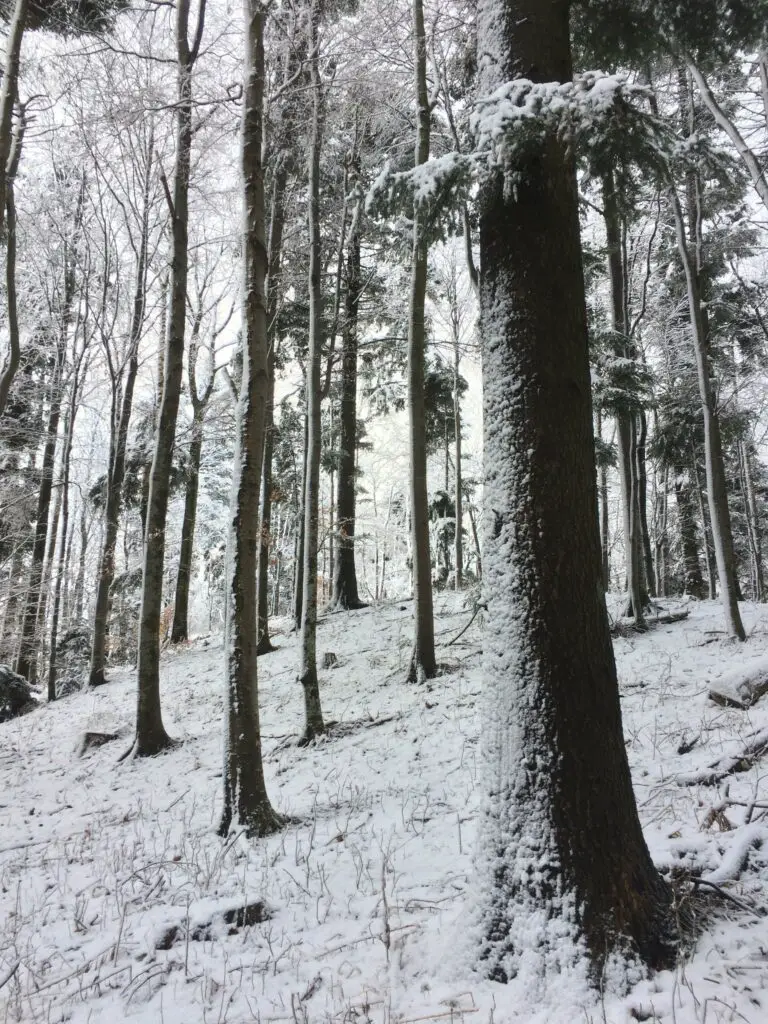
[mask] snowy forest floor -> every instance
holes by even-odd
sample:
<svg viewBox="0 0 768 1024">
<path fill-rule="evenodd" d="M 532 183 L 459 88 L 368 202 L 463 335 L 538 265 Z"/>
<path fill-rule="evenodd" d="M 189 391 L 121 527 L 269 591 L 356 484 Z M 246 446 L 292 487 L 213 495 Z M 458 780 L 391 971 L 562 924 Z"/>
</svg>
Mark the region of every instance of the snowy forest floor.
<svg viewBox="0 0 768 1024">
<path fill-rule="evenodd" d="M 768 755 L 714 785 L 693 781 L 717 761 L 739 753 L 768 726 L 768 695 L 748 710 L 723 708 L 708 700 L 708 687 L 722 676 L 768 655 L 768 606 L 743 606 L 750 641 L 743 648 L 724 639 L 719 605 L 694 604 L 688 619 L 616 639 L 626 739 L 642 821 L 654 858 L 662 868 L 691 869 L 726 891 L 704 886 L 718 898 L 699 941 L 677 968 L 592 1004 L 523 1006 L 514 987 L 490 983 L 456 966 L 466 915 L 479 786 L 477 716 L 483 625 L 479 617 L 455 644 L 449 645 L 471 616 L 460 597 L 435 595 L 441 676 L 426 687 L 403 683 L 411 633 L 410 601 L 328 616 L 319 624 L 318 651 L 336 653 L 338 666 L 320 673 L 325 716 L 338 723 L 325 739 L 305 749 L 297 747 L 303 703 L 296 677 L 296 638 L 278 631 L 279 651 L 259 660 L 262 720 L 268 789 L 276 809 L 296 819 L 282 833 L 261 841 L 221 840 L 214 834 L 221 807 L 222 649 L 217 636 L 163 656 L 162 687 L 166 727 L 184 745 L 156 759 L 117 763 L 128 744 L 135 699 L 133 671 L 114 669 L 109 686 L 46 705 L 0 729 L 0 1021 L 165 1024 L 237 1024 L 244 1021 L 353 1022 L 477 1021 L 481 1024 L 661 1021 L 667 1024 L 768 1021 L 768 877 Z M 78 756 L 78 742 L 86 727 L 123 727 L 124 737 Z M 269 909 L 269 921 L 226 924 L 223 912 L 262 899 Z"/>
</svg>

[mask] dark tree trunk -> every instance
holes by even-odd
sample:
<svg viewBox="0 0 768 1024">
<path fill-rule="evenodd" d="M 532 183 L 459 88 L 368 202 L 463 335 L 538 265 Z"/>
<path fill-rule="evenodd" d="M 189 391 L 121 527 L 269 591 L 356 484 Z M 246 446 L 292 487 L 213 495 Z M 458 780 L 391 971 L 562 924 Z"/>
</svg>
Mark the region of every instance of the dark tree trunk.
<svg viewBox="0 0 768 1024">
<path fill-rule="evenodd" d="M 225 712 L 224 807 L 219 830 L 222 835 L 239 826 L 250 836 L 263 836 L 278 829 L 281 823 L 267 796 L 262 762 L 258 696 L 257 664 L 258 622 L 257 571 L 259 536 L 258 506 L 265 421 L 264 408 L 268 385 L 267 358 L 267 330 L 264 287 L 267 270 L 262 152 L 262 115 L 264 83 L 263 10 L 258 0 L 247 0 L 245 7 L 245 45 L 242 138 L 242 162 L 244 181 L 244 208 L 243 369 L 238 406 L 232 508 L 228 547 L 227 602 L 225 649 L 227 685 L 227 699 Z"/>
<path fill-rule="evenodd" d="M 608 500 L 608 478 L 607 467 L 603 459 L 599 465 L 598 474 L 599 517 L 600 529 L 602 578 L 604 590 L 608 592 L 610 584 L 609 507 Z M 602 427 L 603 423 L 602 414 L 598 408 L 595 413 L 597 438 L 602 441 Z"/>
<path fill-rule="evenodd" d="M 104 535 L 98 571 L 89 683 L 91 687 L 102 685 L 105 680 L 110 592 L 115 573 L 115 553 L 121 513 L 126 451 L 135 385 L 139 365 L 138 350 L 144 323 L 146 297 L 150 191 L 153 160 L 153 134 L 150 132 L 150 143 L 147 150 L 144 181 L 142 215 L 128 349 L 128 358 L 119 413 L 116 407 L 113 416 L 113 435 L 110 461 L 107 469 Z M 117 381 L 113 381 L 114 394 L 117 395 Z"/>
<path fill-rule="evenodd" d="M 201 460 L 203 443 L 204 408 L 194 412 L 192 426 L 184 509 L 182 525 L 179 562 L 175 594 L 173 622 L 170 641 L 175 644 L 187 641 L 189 630 L 188 621 L 189 595 L 192 567 Z"/>
<path fill-rule="evenodd" d="M 191 47 L 188 39 L 189 17 L 189 0 L 179 0 L 176 10 L 177 79 L 178 97 L 176 107 L 176 162 L 172 206 L 172 248 L 170 313 L 164 358 L 162 395 L 149 483 L 138 650 L 138 681 L 136 735 L 131 752 L 133 756 L 153 756 L 172 744 L 162 721 L 159 680 L 160 624 L 163 596 L 163 578 L 166 522 L 176 424 L 180 397 L 185 341 L 188 259 L 188 204 L 192 134 L 192 74 L 204 25 L 205 0 L 200 0 L 195 40 Z"/>
<path fill-rule="evenodd" d="M 650 596 L 656 596 L 655 575 L 647 513 L 647 466 L 646 455 L 647 429 L 647 418 L 644 410 L 640 408 L 637 419 L 638 426 L 635 456 L 639 521 L 639 525 L 645 585 Z"/>
<path fill-rule="evenodd" d="M 502 171 L 490 171 L 480 188 L 481 335 L 484 348 L 486 502 L 491 513 L 485 552 L 485 585 L 489 621 L 499 625 L 486 636 L 484 745 L 487 797 L 480 828 L 478 906 L 481 970 L 491 978 L 504 982 L 519 974 L 532 988 L 550 980 L 562 986 L 574 962 L 586 962 L 596 987 L 601 983 L 603 967 L 613 954 L 638 956 L 653 965 L 670 964 L 674 959 L 675 927 L 671 891 L 655 871 L 638 819 L 623 737 L 617 680 L 601 576 L 588 346 L 575 169 L 564 140 L 551 136 L 516 166 L 515 189 L 506 187 Z M 480 93 L 486 95 L 521 74 L 540 82 L 571 82 L 568 5 L 564 0 L 479 0 L 478 49 L 482 55 Z"/>
<path fill-rule="evenodd" d="M 342 348 L 342 384 L 339 425 L 339 458 L 336 505 L 338 545 L 336 550 L 331 605 L 336 608 L 351 609 L 365 607 L 359 596 L 355 564 L 355 548 L 354 544 L 356 505 L 357 408 L 358 325 L 361 281 L 360 219 L 362 215 L 362 197 L 358 196 L 348 242 L 346 273 L 345 311 Z"/>
<path fill-rule="evenodd" d="M 435 650 L 428 505 L 425 403 L 424 399 L 425 355 L 425 302 L 427 283 L 428 243 L 426 237 L 423 213 L 414 208 L 408 350 L 408 387 L 412 555 L 413 565 L 414 641 L 407 676 L 408 682 L 417 682 L 434 677 L 437 672 Z M 430 108 L 426 72 L 426 41 L 422 0 L 413 0 L 413 15 L 415 62 L 415 81 L 418 117 L 414 164 L 420 165 L 428 161 L 430 144 Z"/>
<path fill-rule="evenodd" d="M 675 467 L 675 493 L 678 515 L 678 528 L 682 554 L 684 591 L 699 600 L 707 595 L 701 569 L 696 519 L 696 501 L 692 493 L 691 485 L 685 477 L 685 473 L 682 467 Z"/>
<path fill-rule="evenodd" d="M 321 437 L 321 391 L 320 368 L 323 324 L 321 282 L 322 261 L 320 231 L 320 156 L 322 140 L 323 88 L 320 76 L 318 41 L 320 14 L 320 0 L 313 0 L 310 12 L 310 67 L 312 87 L 313 109 L 309 164 L 308 211 L 309 245 L 309 337 L 306 363 L 307 443 L 305 455 L 306 468 L 304 498 L 303 564 L 299 681 L 304 692 L 305 722 L 302 741 L 306 743 L 326 731 L 321 708 L 316 658 L 318 532 Z"/>
<path fill-rule="evenodd" d="M 22 622 L 20 644 L 16 672 L 34 682 L 39 640 L 38 624 L 44 561 L 48 535 L 50 504 L 52 492 L 58 429 L 61 413 L 63 377 L 76 287 L 75 256 L 82 223 L 84 188 L 84 182 L 78 196 L 74 214 L 72 235 L 65 248 L 63 282 L 58 336 L 44 451 L 31 566 Z"/>
</svg>

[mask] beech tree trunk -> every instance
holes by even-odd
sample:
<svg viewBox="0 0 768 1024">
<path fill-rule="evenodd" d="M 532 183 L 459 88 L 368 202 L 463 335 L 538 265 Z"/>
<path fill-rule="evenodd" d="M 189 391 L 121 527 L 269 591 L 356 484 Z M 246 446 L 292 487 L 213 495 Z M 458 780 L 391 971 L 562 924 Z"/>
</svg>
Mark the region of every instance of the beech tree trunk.
<svg viewBox="0 0 768 1024">
<path fill-rule="evenodd" d="M 173 623 L 171 633 L 171 642 L 175 644 L 188 641 L 189 628 L 188 621 L 189 598 L 199 486 L 199 479 L 203 442 L 203 424 L 204 410 L 195 410 L 193 414 L 184 510 L 182 524 L 179 562 L 175 594 Z"/>
<path fill-rule="evenodd" d="M 427 283 L 428 242 L 425 235 L 424 214 L 414 208 L 408 346 L 408 385 L 412 562 L 414 614 L 414 642 L 406 677 L 408 682 L 419 682 L 437 675 L 437 666 L 435 652 L 428 504 L 425 403 L 424 399 L 425 357 L 425 302 Z M 426 72 L 426 40 L 422 0 L 413 0 L 413 15 L 415 62 L 415 83 L 417 103 L 417 128 L 414 164 L 420 165 L 428 161 L 430 144 L 430 110 Z"/>
<path fill-rule="evenodd" d="M 637 440 L 635 417 L 633 410 L 623 408 L 616 411 L 618 442 L 618 458 L 622 497 L 626 575 L 628 596 L 626 614 L 634 618 L 636 628 L 645 629 L 642 579 L 640 511 L 636 454 Z M 614 174 L 608 173 L 603 179 L 603 196 L 611 290 L 612 322 L 616 355 L 625 358 L 632 358 L 627 335 L 628 322 L 625 286 L 625 272 L 621 242 L 620 217 Z"/>
<path fill-rule="evenodd" d="M 534 999 L 552 982 L 561 990 L 569 973 L 586 966 L 596 987 L 608 958 L 630 954 L 657 966 L 673 962 L 676 935 L 671 891 L 656 872 L 639 824 L 624 742 L 616 674 L 601 576 L 588 346 L 575 168 L 564 139 L 550 136 L 515 166 L 515 188 L 507 187 L 502 169 L 490 170 L 480 186 L 481 335 L 484 351 L 486 501 L 490 512 L 485 551 L 485 590 L 492 629 L 486 634 L 483 727 L 486 796 L 479 827 L 477 909 L 479 969 L 502 983 L 518 975 Z M 568 5 L 564 0 L 480 0 L 477 14 L 481 96 L 521 74 L 540 82 L 571 82 Z"/>
<path fill-rule="evenodd" d="M 746 638 L 738 606 L 736 587 L 736 565 L 727 495 L 727 490 L 720 427 L 712 385 L 710 360 L 701 304 L 699 277 L 690 255 L 682 209 L 674 182 L 670 186 L 670 197 L 675 223 L 678 250 L 684 268 L 692 338 L 696 360 L 697 376 L 704 423 L 705 463 L 708 501 L 714 548 L 727 632 L 743 642 Z"/>
<path fill-rule="evenodd" d="M 276 348 L 278 338 L 276 320 L 279 306 L 282 275 L 282 245 L 285 216 L 285 192 L 288 180 L 288 168 L 281 154 L 279 165 L 275 173 L 272 192 L 269 239 L 267 289 L 268 389 L 265 407 L 265 426 L 260 501 L 261 528 L 258 573 L 258 655 L 275 651 L 269 632 L 269 562 L 272 543 L 272 477 L 274 445 L 275 374 Z"/>
<path fill-rule="evenodd" d="M 20 334 L 18 320 L 18 307 L 16 282 L 17 228 L 14 182 L 20 158 L 25 126 L 25 110 L 20 106 L 16 130 L 14 134 L 10 152 L 7 156 L 8 166 L 2 190 L 4 197 L 3 203 L 7 214 L 6 225 L 6 291 L 9 350 L 8 357 L 0 375 L 0 416 L 3 415 L 11 387 L 20 363 Z M 6 87 L 6 78 L 3 77 L 3 91 Z M 3 95 L 0 99 L 0 105 L 6 101 Z M 0 235 L 2 232 L 2 223 L 0 219 Z"/>
<path fill-rule="evenodd" d="M 356 572 L 354 543 L 356 507 L 358 327 L 360 292 L 362 287 L 360 238 L 363 197 L 358 195 L 349 235 L 346 271 L 345 314 L 342 335 L 342 373 L 339 427 L 339 459 L 336 506 L 338 544 L 336 549 L 331 604 L 334 608 L 353 609 L 366 606 L 359 596 Z M 352 170 L 359 174 L 359 165 Z"/>
<path fill-rule="evenodd" d="M 138 350 L 143 328 L 146 301 L 149 222 L 149 206 L 153 157 L 153 133 L 150 131 L 150 142 L 147 150 L 144 179 L 142 212 L 128 349 L 128 357 L 119 410 L 115 407 L 113 414 L 113 435 L 106 481 L 104 536 L 98 569 L 89 686 L 94 687 L 106 682 L 106 659 L 110 593 L 115 573 L 115 551 L 121 515 L 126 451 L 135 385 L 139 365 Z M 115 397 L 119 391 L 117 379 L 112 381 Z"/>
<path fill-rule="evenodd" d="M 245 43 L 242 137 L 242 163 L 244 186 L 243 370 L 238 405 L 231 516 L 227 560 L 227 609 L 225 635 L 226 705 L 224 719 L 224 807 L 219 832 L 223 835 L 240 826 L 252 837 L 267 835 L 280 827 L 281 821 L 269 802 L 264 779 L 259 718 L 257 661 L 258 623 L 257 570 L 259 535 L 258 507 L 264 430 L 264 406 L 268 387 L 265 283 L 267 264 L 262 153 L 264 74 L 263 26 L 264 10 L 259 0 L 246 0 L 244 7 Z"/>
<path fill-rule="evenodd" d="M 85 187 L 81 187 L 74 212 L 72 235 L 65 248 L 62 291 L 55 359 L 51 385 L 50 402 L 38 500 L 32 558 L 22 621 L 19 651 L 15 672 L 34 682 L 40 637 L 38 628 L 41 587 L 49 526 L 49 519 L 58 431 L 61 413 L 63 380 L 76 286 L 75 255 L 82 222 Z"/>
<path fill-rule="evenodd" d="M 163 386 L 149 486 L 144 552 L 143 578 L 138 647 L 138 686 L 135 742 L 130 753 L 134 756 L 153 756 L 172 744 L 162 721 L 159 680 L 160 624 L 163 596 L 163 578 L 166 522 L 174 441 L 181 387 L 185 337 L 188 263 L 188 204 L 192 132 L 192 74 L 202 35 L 205 15 L 205 0 L 199 0 L 197 26 L 192 47 L 188 40 L 190 0 L 178 0 L 176 11 L 177 79 L 176 126 L 176 160 L 172 206 L 172 249 L 170 311 L 163 368 Z"/>
<path fill-rule="evenodd" d="M 302 742 L 307 743 L 326 730 L 321 708 L 316 658 L 318 526 L 321 441 L 321 378 L 320 368 L 323 324 L 321 282 L 322 265 L 319 200 L 323 91 L 319 68 L 318 35 L 320 15 L 320 0 L 313 0 L 310 9 L 310 66 L 313 106 L 309 163 L 308 212 L 309 244 L 309 333 L 305 383 L 307 418 L 306 472 L 304 494 L 303 565 L 299 680 L 304 692 L 305 722 Z"/>
</svg>

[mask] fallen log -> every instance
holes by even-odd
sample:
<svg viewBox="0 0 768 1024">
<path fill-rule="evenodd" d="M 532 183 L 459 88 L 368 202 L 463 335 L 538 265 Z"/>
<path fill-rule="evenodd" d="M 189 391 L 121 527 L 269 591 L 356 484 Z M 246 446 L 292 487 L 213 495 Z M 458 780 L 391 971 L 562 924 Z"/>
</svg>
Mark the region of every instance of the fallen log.
<svg viewBox="0 0 768 1024">
<path fill-rule="evenodd" d="M 768 692 L 768 656 L 753 659 L 745 666 L 740 666 L 723 674 L 709 689 L 709 699 L 720 706 L 746 709 L 752 706 Z"/>
</svg>

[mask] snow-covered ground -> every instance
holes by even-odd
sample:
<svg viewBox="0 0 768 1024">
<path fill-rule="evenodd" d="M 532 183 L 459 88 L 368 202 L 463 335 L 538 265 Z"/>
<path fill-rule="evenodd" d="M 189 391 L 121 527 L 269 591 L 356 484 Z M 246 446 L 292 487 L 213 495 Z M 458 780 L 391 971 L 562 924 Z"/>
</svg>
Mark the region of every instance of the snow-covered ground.
<svg viewBox="0 0 768 1024">
<path fill-rule="evenodd" d="M 768 723 L 768 695 L 749 710 L 726 709 L 708 700 L 708 685 L 768 652 L 768 607 L 744 606 L 749 642 L 744 648 L 724 639 L 718 605 L 694 605 L 689 619 L 616 641 L 627 742 L 640 810 L 653 856 L 663 868 L 694 869 L 729 895 L 701 886 L 717 896 L 697 945 L 677 969 L 642 982 L 624 997 L 608 992 L 594 1004 L 525 1007 L 514 987 L 485 981 L 461 966 L 477 802 L 479 797 L 477 700 L 481 681 L 481 620 L 450 646 L 472 613 L 454 595 L 436 598 L 442 676 L 423 688 L 402 683 L 410 640 L 410 602 L 327 616 L 319 626 L 318 651 L 336 653 L 339 665 L 320 674 L 325 717 L 338 723 L 324 741 L 303 750 L 296 745 L 303 710 L 294 637 L 278 632 L 279 651 L 259 661 L 262 719 L 268 788 L 277 809 L 292 819 L 283 832 L 260 842 L 214 835 L 221 806 L 222 650 L 217 636 L 163 657 L 162 688 L 166 726 L 184 745 L 156 759 L 117 763 L 128 737 L 78 755 L 79 736 L 92 725 L 131 727 L 135 695 L 132 671 L 113 671 L 111 685 L 46 706 L 0 729 L 0 1021 L 163 1024 L 262 1022 L 352 1022 L 478 1021 L 482 1024 L 659 1021 L 669 1024 L 768 1021 L 768 930 L 765 919 L 768 849 L 768 756 L 717 784 L 690 784 L 695 775 L 729 754 L 739 753 Z M 238 928 L 223 922 L 224 910 L 262 900 L 270 919 Z"/>
</svg>

